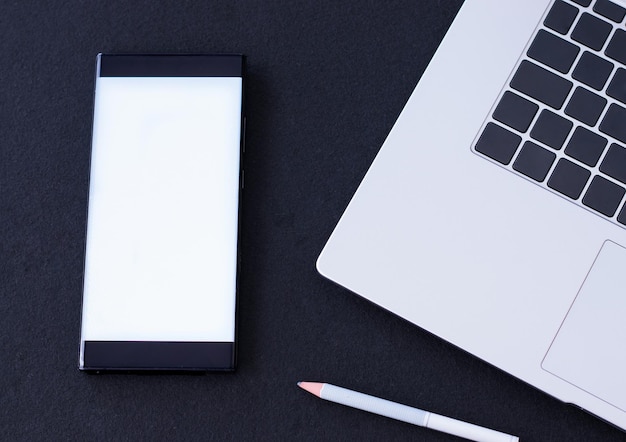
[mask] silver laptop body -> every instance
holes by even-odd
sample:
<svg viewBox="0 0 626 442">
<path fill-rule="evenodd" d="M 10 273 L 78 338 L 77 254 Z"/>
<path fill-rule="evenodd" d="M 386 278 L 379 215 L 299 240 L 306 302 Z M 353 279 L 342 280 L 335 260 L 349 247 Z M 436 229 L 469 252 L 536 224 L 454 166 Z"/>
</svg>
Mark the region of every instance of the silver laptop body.
<svg viewBox="0 0 626 442">
<path fill-rule="evenodd" d="M 550 0 L 466 0 L 455 20 L 321 254 L 316 266 L 321 274 L 373 302 L 561 400 L 575 404 L 626 430 L 626 215 L 624 185 L 626 136 L 620 118 L 626 111 L 620 89 L 624 17 L 620 18 L 623 2 L 590 1 Z M 596 70 L 581 65 L 595 62 L 609 74 L 602 86 Z M 596 134 L 607 141 L 602 149 L 589 141 Z M 545 61 L 550 49 L 558 48 L 558 61 Z M 598 97 L 607 102 L 600 111 Z"/>
</svg>

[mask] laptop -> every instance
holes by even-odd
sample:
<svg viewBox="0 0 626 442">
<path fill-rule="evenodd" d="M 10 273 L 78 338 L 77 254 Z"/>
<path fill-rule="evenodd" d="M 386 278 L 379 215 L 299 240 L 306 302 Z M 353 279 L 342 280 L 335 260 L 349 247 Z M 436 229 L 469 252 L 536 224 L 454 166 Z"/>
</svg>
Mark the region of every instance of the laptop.
<svg viewBox="0 0 626 442">
<path fill-rule="evenodd" d="M 619 0 L 466 0 L 318 259 L 317 268 L 322 275 L 382 307 L 561 400 L 576 405 L 626 430 L 626 209 L 626 2 Z"/>
</svg>

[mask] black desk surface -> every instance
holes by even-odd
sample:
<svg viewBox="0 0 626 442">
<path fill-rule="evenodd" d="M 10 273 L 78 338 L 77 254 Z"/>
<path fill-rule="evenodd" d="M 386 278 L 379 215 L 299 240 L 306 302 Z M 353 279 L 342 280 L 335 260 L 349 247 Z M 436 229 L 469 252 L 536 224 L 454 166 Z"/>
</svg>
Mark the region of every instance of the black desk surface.
<svg viewBox="0 0 626 442">
<path fill-rule="evenodd" d="M 350 1 L 210 1 L 194 0 L 78 2 L 6 0 L 0 13 L 0 352 L 0 440 L 400 440 L 453 441 L 452 437 L 322 401 L 295 387 L 298 380 L 319 380 L 341 385 L 519 435 L 523 441 L 605 441 L 626 439 L 622 432 L 544 394 L 353 295 L 318 276 L 313 263 L 462 3 L 432 0 Z M 192 376 L 88 375 L 77 371 L 77 360 L 94 67 L 97 52 L 154 53 L 239 52 L 248 56 L 247 111 L 248 116 L 239 328 L 239 369 L 233 374 Z"/>
</svg>

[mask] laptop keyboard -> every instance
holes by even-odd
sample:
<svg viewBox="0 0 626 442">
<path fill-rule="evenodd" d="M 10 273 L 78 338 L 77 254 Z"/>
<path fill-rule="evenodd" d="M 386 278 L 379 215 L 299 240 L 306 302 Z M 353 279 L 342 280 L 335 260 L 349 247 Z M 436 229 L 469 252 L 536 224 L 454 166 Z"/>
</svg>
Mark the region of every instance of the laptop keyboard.
<svg viewBox="0 0 626 442">
<path fill-rule="evenodd" d="M 608 0 L 555 0 L 548 9 L 542 21 L 478 137 L 474 150 L 509 169 L 621 226 L 626 227 L 626 44 L 626 8 Z"/>
</svg>

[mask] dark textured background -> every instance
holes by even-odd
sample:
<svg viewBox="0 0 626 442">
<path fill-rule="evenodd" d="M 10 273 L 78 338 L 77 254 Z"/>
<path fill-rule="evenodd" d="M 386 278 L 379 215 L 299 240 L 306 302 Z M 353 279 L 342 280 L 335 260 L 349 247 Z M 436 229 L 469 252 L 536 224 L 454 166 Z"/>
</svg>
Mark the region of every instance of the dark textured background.
<svg viewBox="0 0 626 442">
<path fill-rule="evenodd" d="M 525 441 L 624 441 L 623 433 L 536 390 L 318 277 L 313 263 L 460 6 L 461 0 L 319 1 L 97 1 L 4 0 L 0 12 L 0 359 L 0 440 L 404 440 L 451 441 L 455 438 L 321 401 L 296 388 L 297 380 L 324 380 L 516 434 Z M 83 256 L 94 66 L 97 52 L 165 53 L 238 52 L 248 55 L 247 111 L 248 119 L 239 328 L 239 370 L 234 374 L 194 376 L 116 375 L 89 376 L 77 370 Z"/>
</svg>

